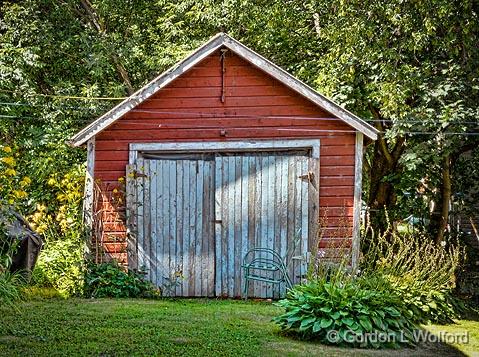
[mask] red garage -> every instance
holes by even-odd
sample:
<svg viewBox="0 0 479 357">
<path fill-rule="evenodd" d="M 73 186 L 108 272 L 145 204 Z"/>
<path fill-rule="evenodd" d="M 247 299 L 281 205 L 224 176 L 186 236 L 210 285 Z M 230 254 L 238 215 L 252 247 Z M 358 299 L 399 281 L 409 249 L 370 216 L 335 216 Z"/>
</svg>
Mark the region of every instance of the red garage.
<svg viewBox="0 0 479 357">
<path fill-rule="evenodd" d="M 326 217 L 326 226 L 321 227 L 320 249 L 331 248 L 336 240 L 352 248 L 352 265 L 356 264 L 359 248 L 359 228 L 363 142 L 367 139 L 376 139 L 377 131 L 370 125 L 309 87 L 266 59 L 225 34 L 218 34 L 182 61 L 152 81 L 75 135 L 71 140 L 73 146 L 87 145 L 88 159 L 85 204 L 88 222 L 93 228 L 92 239 L 98 255 L 114 258 L 132 268 L 144 267 L 151 282 L 161 286 L 177 271 L 185 278 L 174 294 L 184 296 L 241 296 L 243 283 L 242 260 L 247 251 L 254 247 L 268 247 L 283 256 L 292 251 L 295 256 L 307 256 L 317 243 L 320 216 Z M 278 294 L 269 284 L 259 283 L 251 285 L 249 295 L 274 298 Z M 298 260 L 288 268 L 293 281 L 297 281 L 305 269 L 305 261 Z M 346 220 L 347 232 L 340 238 L 336 233 L 341 220 Z M 121 199 L 115 200 L 117 192 L 125 192 L 126 208 Z M 125 190 L 120 184 L 126 176 Z"/>
</svg>

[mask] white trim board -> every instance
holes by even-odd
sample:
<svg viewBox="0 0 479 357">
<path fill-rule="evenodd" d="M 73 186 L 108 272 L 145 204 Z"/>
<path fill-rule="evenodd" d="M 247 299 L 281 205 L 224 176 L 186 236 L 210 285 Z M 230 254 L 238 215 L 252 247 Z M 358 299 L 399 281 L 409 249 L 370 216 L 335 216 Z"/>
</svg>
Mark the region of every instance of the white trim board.
<svg viewBox="0 0 479 357">
<path fill-rule="evenodd" d="M 148 151 L 163 152 L 186 152 L 190 153 L 197 152 L 240 152 L 274 150 L 272 151 L 295 149 L 311 149 L 311 158 L 319 159 L 320 151 L 320 139 L 306 140 L 299 139 L 297 140 L 287 140 L 243 141 L 213 142 L 192 142 L 170 143 L 133 143 L 129 145 L 129 163 L 130 165 L 135 163 L 140 152 Z"/>
<path fill-rule="evenodd" d="M 359 266 L 360 246 L 360 226 L 362 190 L 362 179 L 363 157 L 363 134 L 359 132 L 356 133 L 355 148 L 355 168 L 354 191 L 353 223 L 352 242 L 352 267 L 355 272 Z"/>
<path fill-rule="evenodd" d="M 335 103 L 330 99 L 319 93 L 301 81 L 291 75 L 276 65 L 226 34 L 219 33 L 183 60 L 163 73 L 109 111 L 71 137 L 70 142 L 71 146 L 80 146 L 109 126 L 128 112 L 156 93 L 218 49 L 224 47 L 229 49 L 282 83 L 319 106 L 336 116 L 374 141 L 377 137 L 378 131 L 372 126 L 352 113 Z"/>
</svg>

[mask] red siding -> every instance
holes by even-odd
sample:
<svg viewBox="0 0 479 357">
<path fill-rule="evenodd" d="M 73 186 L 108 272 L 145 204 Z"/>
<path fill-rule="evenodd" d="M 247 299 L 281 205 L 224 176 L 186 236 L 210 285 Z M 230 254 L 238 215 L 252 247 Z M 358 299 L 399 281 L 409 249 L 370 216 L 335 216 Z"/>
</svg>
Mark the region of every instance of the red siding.
<svg viewBox="0 0 479 357">
<path fill-rule="evenodd" d="M 125 166 L 128 162 L 128 143 L 135 142 L 199 141 L 218 141 L 252 139 L 320 138 L 320 203 L 321 213 L 330 217 L 325 235 L 333 239 L 338 228 L 345 224 L 338 217 L 345 216 L 348 232 L 352 224 L 355 133 L 352 128 L 237 56 L 230 53 L 226 59 L 225 86 L 225 102 L 221 103 L 221 68 L 219 52 L 216 52 L 152 97 L 96 136 L 95 169 L 95 178 L 101 180 L 106 203 L 117 183 L 118 178 L 125 175 Z M 105 250 L 115 258 L 126 259 L 123 224 L 104 224 L 105 235 L 110 243 L 104 245 Z M 115 210 L 108 204 L 102 208 L 110 211 Z M 122 219 L 114 216 L 113 221 Z"/>
</svg>

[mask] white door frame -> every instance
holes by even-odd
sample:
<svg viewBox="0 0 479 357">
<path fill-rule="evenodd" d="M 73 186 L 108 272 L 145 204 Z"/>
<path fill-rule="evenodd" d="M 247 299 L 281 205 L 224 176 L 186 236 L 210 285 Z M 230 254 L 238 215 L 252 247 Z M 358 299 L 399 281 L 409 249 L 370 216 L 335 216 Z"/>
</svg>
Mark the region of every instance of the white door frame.
<svg viewBox="0 0 479 357">
<path fill-rule="evenodd" d="M 226 152 L 269 151 L 273 151 L 297 149 L 311 149 L 311 158 L 319 160 L 320 154 L 320 139 L 296 139 L 292 140 L 269 140 L 253 141 L 245 140 L 241 141 L 211 142 L 195 142 L 141 143 L 129 143 L 129 165 L 134 164 L 139 156 L 139 153 L 151 151 L 160 152 L 178 153 L 183 152 Z"/>
</svg>

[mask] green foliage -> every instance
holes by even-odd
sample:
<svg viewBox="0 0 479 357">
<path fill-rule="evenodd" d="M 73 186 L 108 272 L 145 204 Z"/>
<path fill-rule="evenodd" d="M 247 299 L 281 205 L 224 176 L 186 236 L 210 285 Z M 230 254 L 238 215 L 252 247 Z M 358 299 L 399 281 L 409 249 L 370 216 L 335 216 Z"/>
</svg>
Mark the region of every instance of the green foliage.
<svg viewBox="0 0 479 357">
<path fill-rule="evenodd" d="M 82 294 L 83 288 L 84 264 L 84 240 L 79 241 L 71 239 L 67 237 L 63 240 L 59 236 L 45 234 L 46 242 L 35 267 L 32 276 L 32 282 L 39 287 L 50 287 L 55 289 L 63 296 L 78 296 Z"/>
<path fill-rule="evenodd" d="M 145 280 L 143 273 L 130 270 L 126 271 L 115 262 L 111 262 L 98 264 L 92 263 L 87 264 L 87 270 L 85 276 L 84 295 L 87 297 L 99 298 L 106 297 L 122 298 L 153 297 L 159 297 L 160 294 L 150 282 Z"/>
<path fill-rule="evenodd" d="M 280 301 L 278 305 L 286 310 L 285 313 L 273 319 L 277 323 L 284 329 L 291 331 L 304 338 L 316 339 L 325 344 L 336 344 L 341 346 L 382 348 L 389 347 L 398 347 L 402 344 L 413 344 L 413 330 L 415 326 L 412 314 L 406 314 L 401 300 L 393 291 L 369 289 L 361 281 L 349 280 L 342 282 L 338 280 L 330 281 L 319 279 L 311 282 L 293 287 L 288 293 L 286 299 Z M 385 337 L 383 341 L 365 337 L 373 333 Z"/>
<path fill-rule="evenodd" d="M 438 245 L 429 238 L 415 231 L 411 232 L 398 233 L 389 225 L 385 231 L 376 233 L 369 225 L 364 228 L 363 237 L 368 236 L 368 241 L 361 262 L 361 273 L 364 278 L 379 277 L 386 280 L 405 304 L 408 310 L 412 312 L 416 322 L 421 323 L 433 322 L 450 323 L 463 309 L 461 302 L 452 294 L 455 287 L 455 274 L 458 270 L 464 250 L 452 241 L 449 245 Z"/>
<path fill-rule="evenodd" d="M 58 175 L 52 175 L 47 182 L 52 199 L 44 204 L 38 204 L 35 212 L 28 218 L 32 225 L 44 238 L 44 246 L 41 252 L 33 273 L 33 281 L 39 287 L 51 287 L 56 289 L 64 296 L 77 296 L 82 294 L 84 276 L 84 258 L 86 249 L 85 234 L 83 225 L 81 208 L 84 176 L 82 166 L 78 165 L 62 176 Z"/>
<path fill-rule="evenodd" d="M 26 282 L 24 275 L 19 272 L 13 273 L 7 270 L 0 270 L 0 306 L 5 305 L 11 306 L 15 306 L 15 303 L 21 299 L 23 295 L 22 293 L 22 289 Z"/>
<path fill-rule="evenodd" d="M 10 267 L 12 263 L 12 258 L 17 248 L 16 241 L 12 241 L 6 237 L 3 226 L 2 228 L 2 222 L 0 222 L 0 306 L 3 305 L 14 306 L 17 301 L 22 297 L 22 288 L 26 283 L 25 277 L 21 272 L 11 273 L 10 271 Z M 0 212 L 3 218 L 8 218 L 2 210 L 0 205 Z"/>
</svg>

